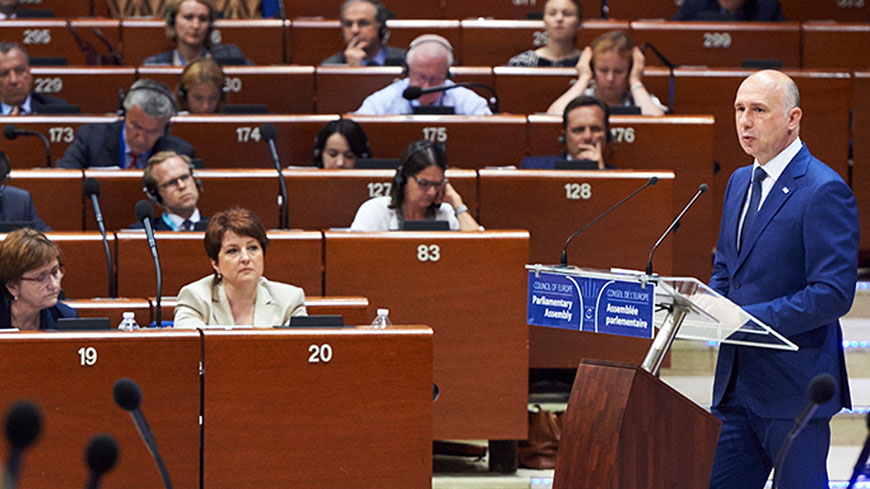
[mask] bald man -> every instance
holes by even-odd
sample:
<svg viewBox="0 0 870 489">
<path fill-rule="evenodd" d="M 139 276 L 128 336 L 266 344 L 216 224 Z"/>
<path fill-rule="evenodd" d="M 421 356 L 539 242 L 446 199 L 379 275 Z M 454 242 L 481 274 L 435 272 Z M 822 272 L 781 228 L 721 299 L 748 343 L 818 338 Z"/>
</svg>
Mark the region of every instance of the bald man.
<svg viewBox="0 0 870 489">
<path fill-rule="evenodd" d="M 812 378 L 824 372 L 835 377 L 837 390 L 831 401 L 820 406 L 793 443 L 780 473 L 780 487 L 792 489 L 828 489 L 826 464 L 830 443 L 830 418 L 842 408 L 851 406 L 839 320 L 851 307 L 857 276 L 858 218 L 855 197 L 837 173 L 813 156 L 798 136 L 802 114 L 796 82 L 778 71 L 764 70 L 747 77 L 740 85 L 734 103 L 737 135 L 742 148 L 755 162 L 734 172 L 726 188 L 721 226 L 710 285 L 763 323 L 769 325 L 800 348 L 797 352 L 721 344 L 715 373 L 712 412 L 723 421 L 710 484 L 711 488 L 763 489 L 779 449 L 795 419 L 807 403 L 807 388 Z"/>
</svg>

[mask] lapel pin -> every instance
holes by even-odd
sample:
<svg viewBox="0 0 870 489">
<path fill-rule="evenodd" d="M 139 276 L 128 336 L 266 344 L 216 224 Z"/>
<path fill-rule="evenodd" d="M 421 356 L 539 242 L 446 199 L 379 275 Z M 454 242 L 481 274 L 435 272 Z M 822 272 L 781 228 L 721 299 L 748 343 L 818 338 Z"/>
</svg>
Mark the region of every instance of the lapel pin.
<svg viewBox="0 0 870 489">
<path fill-rule="evenodd" d="M 782 191 L 784 194 L 788 194 L 789 192 L 789 188 L 785 187 L 784 188 L 783 186 Z"/>
</svg>

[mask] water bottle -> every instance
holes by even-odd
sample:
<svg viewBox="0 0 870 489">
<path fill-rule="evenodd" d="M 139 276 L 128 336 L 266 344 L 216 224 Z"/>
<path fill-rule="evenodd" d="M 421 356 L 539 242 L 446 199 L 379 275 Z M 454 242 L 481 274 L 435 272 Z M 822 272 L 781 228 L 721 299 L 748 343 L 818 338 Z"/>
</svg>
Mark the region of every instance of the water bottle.
<svg viewBox="0 0 870 489">
<path fill-rule="evenodd" d="M 136 321 L 134 312 L 123 312 L 123 318 L 121 322 L 118 327 L 119 330 L 129 331 L 138 330 L 139 326 Z"/>
<path fill-rule="evenodd" d="M 389 310 L 385 308 L 378 308 L 377 311 L 377 316 L 372 323 L 373 328 L 382 329 L 392 325 L 388 315 L 389 314 Z"/>
</svg>

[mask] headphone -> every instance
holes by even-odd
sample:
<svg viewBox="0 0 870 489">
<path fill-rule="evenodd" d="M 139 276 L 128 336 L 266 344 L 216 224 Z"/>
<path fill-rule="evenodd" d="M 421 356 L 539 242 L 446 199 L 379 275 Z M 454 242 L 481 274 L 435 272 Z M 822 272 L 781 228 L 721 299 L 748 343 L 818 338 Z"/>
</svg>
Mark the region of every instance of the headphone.
<svg viewBox="0 0 870 489">
<path fill-rule="evenodd" d="M 334 134 L 341 134 L 348 140 L 348 144 L 353 152 L 350 140 L 340 129 L 342 125 L 350 124 L 351 128 L 344 132 L 357 131 L 361 132 L 364 148 L 357 158 L 370 158 L 372 153 L 369 142 L 364 131 L 360 125 L 353 120 L 340 117 L 341 118 L 326 123 L 319 131 L 314 140 L 314 148 L 312 153 L 312 157 L 317 167 L 323 168 L 323 149 L 328 139 Z"/>
<path fill-rule="evenodd" d="M 166 23 L 166 37 L 177 42 L 176 19 L 180 5 L 186 0 L 173 0 L 165 7 L 164 16 Z M 208 3 L 202 0 L 197 0 L 197 2 L 207 6 L 209 13 L 209 23 L 204 40 L 204 45 L 209 47 L 213 28 L 214 28 L 215 14 L 213 7 Z"/>
<path fill-rule="evenodd" d="M 423 34 L 411 41 L 402 64 L 402 76 L 403 78 L 408 76 L 409 68 L 409 61 L 412 57 L 413 50 L 423 44 L 432 43 L 440 45 L 446 49 L 449 53 L 450 62 L 449 65 L 453 66 L 456 60 L 454 50 L 449 42 L 445 37 L 435 34 Z M 452 74 L 448 68 L 447 79 L 452 79 Z"/>
<path fill-rule="evenodd" d="M 132 93 L 136 91 L 148 91 L 157 93 L 169 100 L 173 109 L 173 116 L 175 111 L 175 97 L 173 93 L 164 83 L 153 80 L 144 78 L 136 80 L 125 95 L 123 88 L 119 89 L 119 94 L 118 107 L 117 111 L 119 116 L 126 117 L 126 112 L 125 103 Z"/>
<path fill-rule="evenodd" d="M 399 201 L 404 201 L 404 187 L 407 182 L 407 177 L 404 173 L 404 166 L 406 162 L 410 161 L 417 152 L 425 153 L 428 160 L 430 152 L 432 156 L 434 163 L 441 168 L 446 170 L 447 167 L 444 149 L 441 145 L 428 140 L 420 140 L 412 143 L 406 149 L 400 162 L 396 170 L 396 173 L 393 179 L 393 188 Z"/>
<path fill-rule="evenodd" d="M 563 113 L 563 133 L 559 136 L 557 140 L 560 145 L 566 145 L 566 139 L 564 133 L 567 130 L 568 118 L 569 113 L 576 109 L 589 106 L 598 106 L 602 111 L 604 116 L 605 134 L 605 142 L 609 144 L 612 140 L 612 135 L 610 129 L 610 110 L 608 105 L 599 99 L 589 96 L 579 96 L 571 101 L 566 107 Z"/>
<path fill-rule="evenodd" d="M 165 151 L 152 156 L 145 168 L 142 178 L 143 188 L 143 192 L 147 197 L 150 202 L 162 206 L 163 204 L 163 199 L 159 192 L 158 184 L 152 173 L 153 165 L 163 163 L 172 157 L 176 157 L 180 158 L 188 165 L 189 173 L 193 178 L 198 192 L 203 193 L 203 188 L 201 180 L 194 175 L 194 171 L 195 167 L 191 160 L 188 156 L 170 151 Z M 158 157 L 162 158 L 158 162 L 154 159 Z"/>
<path fill-rule="evenodd" d="M 184 80 L 185 76 L 192 67 L 206 61 L 216 63 L 212 58 L 198 58 L 197 59 L 187 64 L 179 75 L 179 80 L 178 89 L 176 93 L 178 104 L 178 106 L 182 106 L 189 110 L 187 99 L 188 93 L 191 87 L 187 86 Z M 219 90 L 220 98 L 219 107 L 225 105 L 226 101 L 226 95 L 225 76 L 222 69 L 218 66 L 219 74 L 220 72 Z M 196 83 L 203 81 L 212 81 L 207 79 L 198 81 Z"/>
</svg>

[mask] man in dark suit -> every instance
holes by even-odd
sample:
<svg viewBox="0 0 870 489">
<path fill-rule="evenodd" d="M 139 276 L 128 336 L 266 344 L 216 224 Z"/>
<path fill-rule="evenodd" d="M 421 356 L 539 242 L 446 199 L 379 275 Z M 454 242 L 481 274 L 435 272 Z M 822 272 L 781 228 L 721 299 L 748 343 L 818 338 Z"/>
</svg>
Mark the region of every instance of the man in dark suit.
<svg viewBox="0 0 870 489">
<path fill-rule="evenodd" d="M 19 44 L 11 42 L 0 42 L 0 109 L 2 109 L 2 115 L 16 115 L 37 114 L 50 111 L 45 108 L 49 106 L 69 106 L 66 101 L 58 97 L 33 92 L 33 80 L 30 72 L 29 57 L 25 50 Z"/>
<path fill-rule="evenodd" d="M 677 14 L 673 18 L 673 20 L 688 20 L 745 21 L 772 22 L 785 20 L 778 0 L 685 0 Z"/>
<path fill-rule="evenodd" d="M 0 222 L 9 223 L 11 222 L 25 224 L 29 227 L 42 231 L 50 231 L 50 229 L 41 219 L 37 213 L 30 193 L 25 190 L 5 185 L 7 179 L 10 172 L 10 163 L 4 151 L 0 150 Z"/>
<path fill-rule="evenodd" d="M 164 211 L 160 217 L 152 220 L 151 224 L 154 231 L 185 231 L 204 230 L 210 218 L 202 216 L 198 208 L 198 203 L 200 196 L 201 184 L 194 174 L 194 167 L 190 158 L 172 151 L 163 151 L 150 158 L 142 176 L 143 190 L 152 202 L 162 207 Z M 136 229 L 144 227 L 140 221 L 129 227 Z"/>
<path fill-rule="evenodd" d="M 342 38 L 345 44 L 344 51 L 336 53 L 322 61 L 321 65 L 378 66 L 401 65 L 407 52 L 403 49 L 389 46 L 385 43 L 390 35 L 386 24 L 389 14 L 385 6 L 377 0 L 346 0 L 342 6 L 340 12 L 340 19 L 342 27 Z"/>
<path fill-rule="evenodd" d="M 844 407 L 851 407 L 839 319 L 851 307 L 857 276 L 858 222 L 856 202 L 852 192 L 836 172 L 812 156 L 799 137 L 801 111 L 797 86 L 791 78 L 777 71 L 767 70 L 750 75 L 740 86 L 735 101 L 737 135 L 744 151 L 755 158 L 755 162 L 734 172 L 726 189 L 711 286 L 799 347 L 797 352 L 721 344 L 715 375 L 712 411 L 723 423 L 713 467 L 710 488 L 764 488 L 779 448 L 807 399 L 807 387 L 813 377 L 824 372 L 836 378 L 838 390 L 831 401 L 819 407 L 791 447 L 780 474 L 781 488 L 828 488 L 826 463 L 830 442 L 830 418 Z"/>
<path fill-rule="evenodd" d="M 185 141 L 169 134 L 168 127 L 170 119 L 175 114 L 175 102 L 174 95 L 165 84 L 148 79 L 139 79 L 132 85 L 123 102 L 125 113 L 125 119 L 110 123 L 85 124 L 79 128 L 73 141 L 64 154 L 56 163 L 57 167 L 78 169 L 96 167 L 144 168 L 149 158 L 160 151 L 170 150 L 193 157 L 194 153 L 193 147 Z"/>
<path fill-rule="evenodd" d="M 568 103 L 563 112 L 563 132 L 558 141 L 565 147 L 565 152 L 560 155 L 534 156 L 524 158 L 520 166 L 524 169 L 553 169 L 556 162 L 567 160 L 576 161 L 588 169 L 595 168 L 599 169 L 612 168 L 606 163 L 604 152 L 609 140 L 609 107 L 595 97 L 587 96 L 579 96 Z"/>
</svg>

